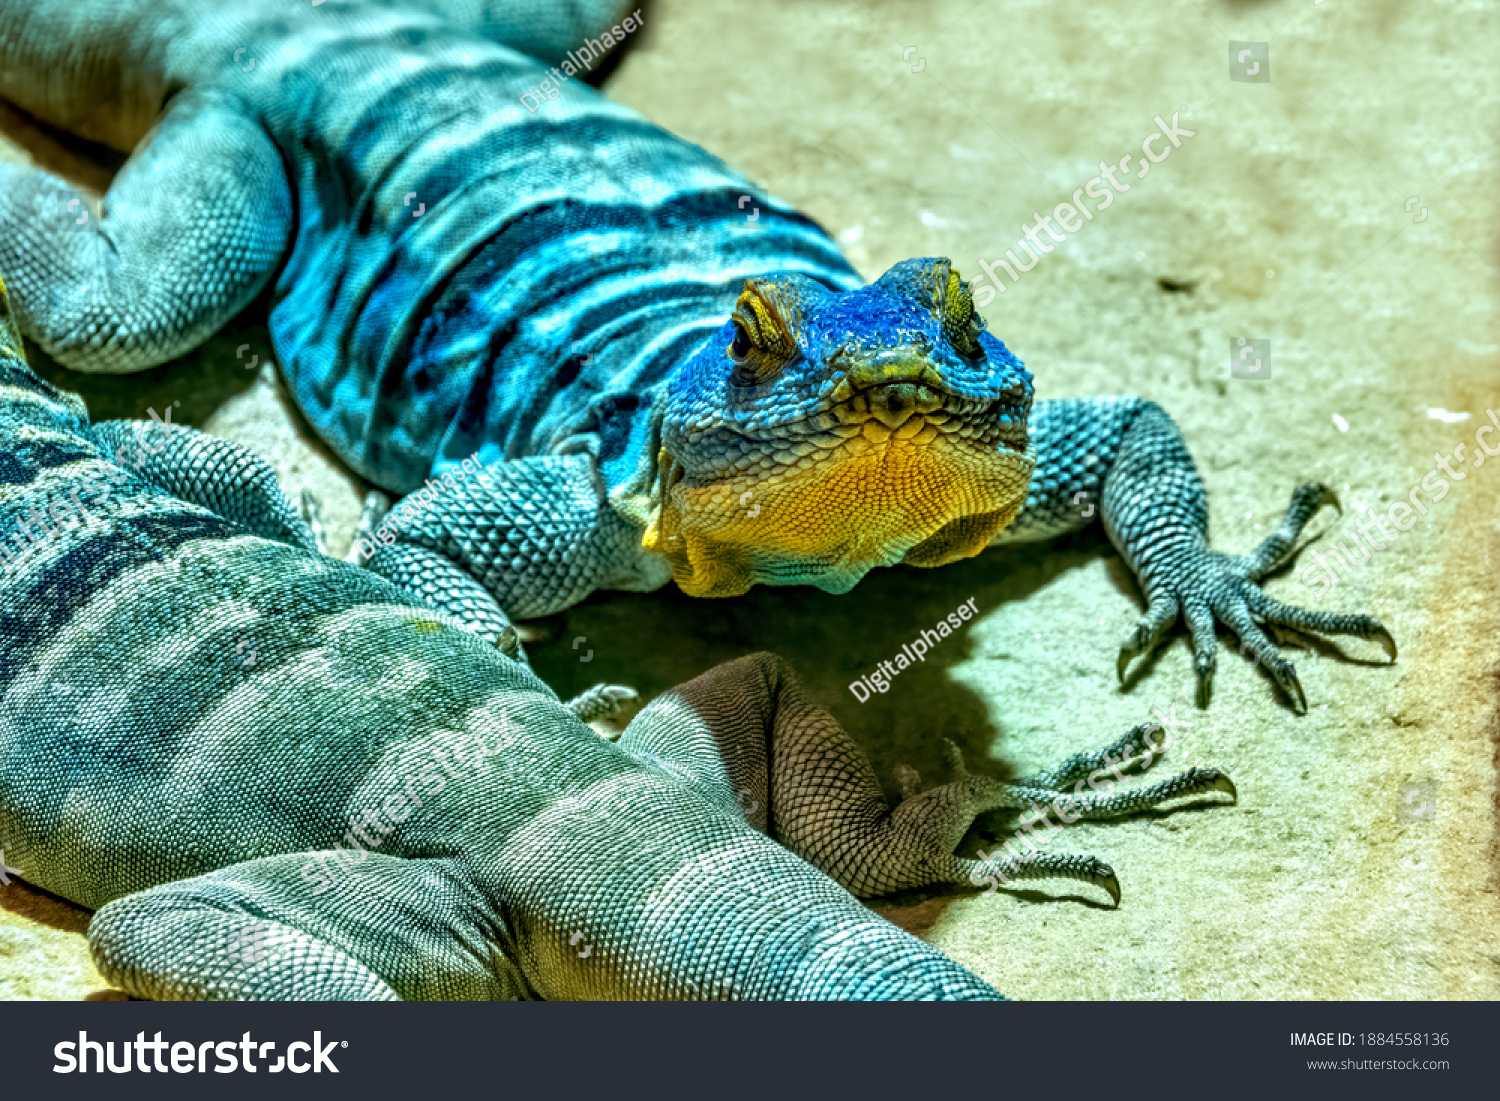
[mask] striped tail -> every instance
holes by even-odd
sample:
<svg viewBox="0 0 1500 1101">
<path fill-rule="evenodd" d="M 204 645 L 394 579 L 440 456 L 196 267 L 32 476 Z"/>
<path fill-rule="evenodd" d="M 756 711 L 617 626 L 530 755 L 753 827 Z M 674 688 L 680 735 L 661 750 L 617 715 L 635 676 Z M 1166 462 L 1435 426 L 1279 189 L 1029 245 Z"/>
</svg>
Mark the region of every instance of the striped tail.
<svg viewBox="0 0 1500 1101">
<path fill-rule="evenodd" d="M 129 151 L 148 131 L 174 90 L 167 59 L 171 33 L 181 28 L 188 5 L 137 0 L 81 0 L 75 3 L 52 0 L 0 0 L 0 98 L 54 128 L 122 152 Z"/>
</svg>

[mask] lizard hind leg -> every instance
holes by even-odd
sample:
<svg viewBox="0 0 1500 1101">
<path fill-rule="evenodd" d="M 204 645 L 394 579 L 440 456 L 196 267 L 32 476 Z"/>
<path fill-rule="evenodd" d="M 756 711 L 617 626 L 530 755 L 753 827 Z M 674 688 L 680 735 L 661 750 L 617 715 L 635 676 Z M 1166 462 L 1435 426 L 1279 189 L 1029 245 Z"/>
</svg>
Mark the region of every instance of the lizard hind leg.
<svg viewBox="0 0 1500 1101">
<path fill-rule="evenodd" d="M 171 891 L 159 891 L 147 898 L 128 897 L 106 907 L 90 926 L 91 951 L 98 971 L 111 985 L 136 998 L 152 1000 L 400 1000 L 393 990 L 377 975 L 335 947 L 283 922 L 260 919 L 252 914 L 225 912 L 188 898 L 174 898 Z M 281 971 L 259 966 L 263 960 L 295 961 L 295 968 Z"/>
<path fill-rule="evenodd" d="M 759 653 L 720 665 L 654 701 L 632 724 L 619 744 L 626 752 L 670 763 L 727 810 L 737 805 L 742 816 L 861 899 L 941 883 L 979 883 L 980 862 L 957 857 L 954 852 L 978 814 L 1001 808 L 1021 809 L 1059 801 L 1068 819 L 1113 817 L 1150 807 L 1169 799 L 1209 791 L 1233 792 L 1233 785 L 1215 769 L 1194 769 L 1166 782 L 1115 795 L 1068 791 L 1110 765 L 1110 770 L 1148 767 L 1155 754 L 1146 726 L 1138 727 L 1102 750 L 1074 755 L 1054 769 L 1009 783 L 969 774 L 950 744 L 956 779 L 890 807 L 865 754 L 830 714 L 808 701 L 791 667 L 773 654 Z M 1109 867 L 1092 857 L 1044 854 L 1028 859 L 1012 877 L 1039 878 L 1062 876 L 1093 882 L 1117 897 L 1118 886 Z"/>
</svg>

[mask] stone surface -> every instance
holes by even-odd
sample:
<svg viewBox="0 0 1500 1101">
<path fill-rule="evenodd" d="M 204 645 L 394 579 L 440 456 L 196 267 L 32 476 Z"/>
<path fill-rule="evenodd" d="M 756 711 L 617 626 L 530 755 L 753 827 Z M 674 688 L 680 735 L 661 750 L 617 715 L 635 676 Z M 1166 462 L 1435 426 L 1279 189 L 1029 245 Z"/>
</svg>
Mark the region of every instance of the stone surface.
<svg viewBox="0 0 1500 1101">
<path fill-rule="evenodd" d="M 1245 551 L 1274 527 L 1294 485 L 1315 478 L 1337 486 L 1346 512 L 1317 520 L 1324 547 L 1364 509 L 1400 500 L 1500 405 L 1500 337 L 1496 324 L 1496 5 L 1268 2 L 1168 6 L 830 0 L 821 4 L 660 1 L 608 91 L 734 164 L 821 220 L 868 278 L 908 255 L 950 255 L 966 277 L 1015 248 L 1022 221 L 1050 211 L 1127 152 L 1130 187 L 985 309 L 992 330 L 1029 365 L 1042 397 L 1134 391 L 1159 401 L 1180 423 L 1210 490 L 1215 546 Z M 1216 764 L 1239 783 L 1239 804 L 1066 828 L 1049 847 L 1098 855 L 1118 871 L 1124 904 L 1064 881 L 986 895 L 952 890 L 881 900 L 876 907 L 1017 998 L 1500 998 L 1496 757 L 1500 736 L 1500 461 L 1474 469 L 1406 533 L 1330 591 L 1306 588 L 1296 567 L 1266 585 L 1283 601 L 1381 616 L 1402 645 L 1394 667 L 1366 643 L 1344 646 L 1358 661 L 1298 656 L 1311 713 L 1294 717 L 1226 637 L 1211 708 L 1194 710 L 1190 653 L 1180 632 L 1128 691 L 1115 686 L 1115 651 L 1142 607 L 1134 581 L 1099 533 L 936 569 L 888 569 L 843 596 L 763 588 L 734 601 L 693 601 L 677 593 L 601 594 L 553 621 L 531 651 L 537 670 L 564 696 L 599 680 L 633 684 L 649 695 L 752 648 L 780 651 L 868 750 L 889 792 L 912 769 L 926 787 L 947 779 L 940 737 L 953 738 L 974 768 L 1015 775 L 1104 744 L 1172 702 L 1193 721 L 1160 769 Z M 87 397 L 97 418 L 134 415 L 181 400 L 176 419 L 246 442 L 271 458 L 288 485 L 318 492 L 336 551 L 348 546 L 361 489 L 286 407 L 271 376 L 243 368 L 252 353 L 271 359 L 261 309 L 184 361 L 126 379 L 48 373 Z M 81 939 L 88 914 L 16 882 L 0 890 L 0 997 L 107 997 Z M 972 596 L 981 615 L 863 706 L 845 686 Z M 1140 143 L 1175 113 L 1196 134 L 1138 179 Z M 1228 42 L 1268 43 L 1270 83 L 1231 80 Z M 1229 359 L 1239 337 L 1274 348 L 1270 380 L 1231 379 Z M 966 853 L 1014 827 L 997 816 L 964 840 Z M 596 657 L 581 665 L 571 641 L 582 636 Z"/>
</svg>

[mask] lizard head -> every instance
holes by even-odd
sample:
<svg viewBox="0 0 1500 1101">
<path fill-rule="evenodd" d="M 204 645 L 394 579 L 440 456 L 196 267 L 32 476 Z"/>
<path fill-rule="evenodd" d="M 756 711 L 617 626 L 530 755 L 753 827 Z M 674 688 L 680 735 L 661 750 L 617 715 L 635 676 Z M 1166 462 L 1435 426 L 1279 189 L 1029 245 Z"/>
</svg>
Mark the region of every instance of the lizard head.
<svg viewBox="0 0 1500 1101">
<path fill-rule="evenodd" d="M 642 545 L 667 557 L 680 588 L 695 596 L 735 596 L 756 584 L 811 584 L 830 592 L 847 592 L 870 568 L 902 562 L 930 567 L 977 554 L 1020 511 L 1035 461 L 1026 436 L 1032 377 L 1002 343 L 985 332 L 966 285 L 947 259 L 913 259 L 895 265 L 871 286 L 840 294 L 797 274 L 748 279 L 728 321 L 672 378 L 663 415 L 653 506 Z"/>
</svg>

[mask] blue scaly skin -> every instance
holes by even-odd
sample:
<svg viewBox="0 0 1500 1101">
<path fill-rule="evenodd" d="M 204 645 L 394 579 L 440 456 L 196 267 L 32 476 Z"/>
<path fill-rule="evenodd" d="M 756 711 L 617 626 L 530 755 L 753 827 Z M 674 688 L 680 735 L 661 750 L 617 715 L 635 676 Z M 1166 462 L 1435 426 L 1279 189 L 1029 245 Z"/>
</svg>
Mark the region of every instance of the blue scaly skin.
<svg viewBox="0 0 1500 1101">
<path fill-rule="evenodd" d="M 1248 555 L 1218 553 L 1207 542 L 1207 497 L 1175 425 L 1157 405 L 1132 398 L 1032 402 L 1031 377 L 976 316 L 968 287 L 945 259 L 906 260 L 866 287 L 819 228 L 711 156 L 551 69 L 592 32 L 613 43 L 621 14 L 581 2 L 548 24 L 545 5 L 227 3 L 208 9 L 185 0 L 0 0 L 0 98 L 53 126 L 133 154 L 105 197 L 105 217 L 77 225 L 69 186 L 36 170 L 0 164 L 0 269 L 11 282 L 23 328 L 60 361 L 83 371 L 134 371 L 187 352 L 272 284 L 271 334 L 295 400 L 322 437 L 363 477 L 406 498 L 381 529 L 373 511 L 353 556 L 488 637 L 499 638 L 510 616 L 544 616 L 604 587 L 646 591 L 673 579 L 689 594 L 724 597 L 758 584 L 808 584 L 843 593 L 877 565 L 941 565 L 1007 540 L 1046 538 L 1087 526 L 1079 500 L 1096 501 L 1107 534 L 1138 575 L 1148 606 L 1120 650 L 1120 674 L 1184 618 L 1205 704 L 1215 664 L 1215 621 L 1224 622 L 1298 708 L 1306 708 L 1300 682 L 1262 627 L 1351 634 L 1395 645 L 1376 619 L 1286 607 L 1256 584 L 1289 557 L 1304 523 L 1333 495 L 1323 485 L 1300 486 L 1279 530 Z"/>
<path fill-rule="evenodd" d="M 160 999 L 681 998 L 973 1000 L 997 997 L 989 985 L 859 904 L 853 896 L 978 878 L 987 868 L 952 852 L 978 812 L 1052 801 L 1066 819 L 1108 817 L 1234 785 L 1210 768 L 1109 797 L 1082 792 L 1081 778 L 1143 748 L 1144 730 L 1015 785 L 966 775 L 891 808 L 858 748 L 774 655 L 756 654 L 722 665 L 652 701 L 614 745 L 598 738 L 526 668 L 383 579 L 306 549 L 310 538 L 263 461 L 238 446 L 183 428 L 165 434 L 121 421 L 92 426 L 81 403 L 31 373 L 0 282 L 0 852 L 9 872 L 96 912 L 88 932 L 99 973 L 132 996 Z M 1043 853 L 1014 862 L 1008 878 L 1070 877 L 1120 895 L 1112 870 L 1090 856 Z M 240 510 L 235 521 L 167 492 L 171 483 Z"/>
</svg>

